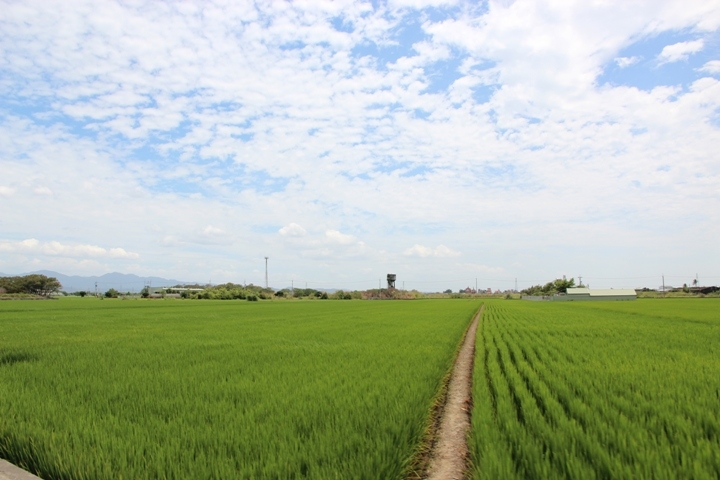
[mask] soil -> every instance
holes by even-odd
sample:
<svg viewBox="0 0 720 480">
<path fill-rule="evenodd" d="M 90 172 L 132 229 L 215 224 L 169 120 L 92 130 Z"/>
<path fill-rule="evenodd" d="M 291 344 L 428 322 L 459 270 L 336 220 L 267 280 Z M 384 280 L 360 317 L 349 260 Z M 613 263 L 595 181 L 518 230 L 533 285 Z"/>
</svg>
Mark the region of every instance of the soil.
<svg viewBox="0 0 720 480">
<path fill-rule="evenodd" d="M 0 480 L 41 480 L 40 478 L 0 458 Z"/>
<path fill-rule="evenodd" d="M 472 406 L 472 376 L 474 360 L 476 334 L 478 323 L 482 313 L 482 308 L 475 317 L 467 332 L 462 346 L 457 358 L 449 384 L 446 402 L 444 406 L 437 437 L 430 454 L 430 461 L 426 479 L 433 480 L 465 479 L 467 475 L 469 456 L 467 439 L 470 429 L 470 422 Z"/>
</svg>

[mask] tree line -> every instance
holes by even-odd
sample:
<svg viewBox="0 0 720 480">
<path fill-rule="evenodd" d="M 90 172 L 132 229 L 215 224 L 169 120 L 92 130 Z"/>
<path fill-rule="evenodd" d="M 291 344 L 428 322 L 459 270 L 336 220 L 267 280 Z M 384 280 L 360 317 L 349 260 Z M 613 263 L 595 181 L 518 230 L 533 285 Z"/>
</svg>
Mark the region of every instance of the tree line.
<svg viewBox="0 0 720 480">
<path fill-rule="evenodd" d="M 574 277 L 568 280 L 564 279 L 559 279 L 549 282 L 544 285 L 535 285 L 521 291 L 520 293 L 524 295 L 535 296 L 542 296 L 553 295 L 559 293 L 566 293 L 568 288 L 572 288 L 575 287 Z M 580 285 L 581 288 L 584 285 Z"/>
<path fill-rule="evenodd" d="M 0 289 L 4 290 L 6 294 L 27 294 L 43 296 L 48 296 L 61 290 L 62 286 L 60 282 L 54 277 L 49 277 L 39 274 L 31 274 L 31 275 L 7 277 L 0 277 Z"/>
</svg>

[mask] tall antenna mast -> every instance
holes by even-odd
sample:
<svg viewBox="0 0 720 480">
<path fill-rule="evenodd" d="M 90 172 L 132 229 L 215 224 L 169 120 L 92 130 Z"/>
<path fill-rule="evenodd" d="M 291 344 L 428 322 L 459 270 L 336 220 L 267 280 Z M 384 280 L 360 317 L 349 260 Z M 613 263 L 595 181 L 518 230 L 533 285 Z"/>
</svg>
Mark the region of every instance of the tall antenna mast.
<svg viewBox="0 0 720 480">
<path fill-rule="evenodd" d="M 268 283 L 268 261 L 269 257 L 267 256 L 265 256 L 265 287 L 266 289 L 269 288 Z"/>
</svg>

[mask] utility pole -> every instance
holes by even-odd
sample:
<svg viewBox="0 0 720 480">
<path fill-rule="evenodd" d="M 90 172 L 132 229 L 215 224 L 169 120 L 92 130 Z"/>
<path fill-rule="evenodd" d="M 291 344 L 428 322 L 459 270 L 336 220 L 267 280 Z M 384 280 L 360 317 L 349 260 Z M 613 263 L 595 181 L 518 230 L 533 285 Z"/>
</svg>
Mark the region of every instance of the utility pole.
<svg viewBox="0 0 720 480">
<path fill-rule="evenodd" d="M 581 287 L 583 286 L 582 281 L 582 276 L 580 275 L 578 276 L 579 280 L 579 285 L 577 286 Z"/>
<path fill-rule="evenodd" d="M 664 273 L 662 276 L 662 291 L 664 297 L 665 292 L 665 288 Z"/>
<path fill-rule="evenodd" d="M 98 294 L 98 284 L 96 280 L 95 285 L 95 295 L 97 298 Z"/>
<path fill-rule="evenodd" d="M 268 261 L 269 257 L 267 256 L 265 256 L 265 287 L 266 289 L 269 288 L 268 283 Z"/>
<path fill-rule="evenodd" d="M 291 280 L 291 297 L 294 297 L 294 280 Z"/>
<path fill-rule="evenodd" d="M 517 278 L 515 278 L 515 292 L 519 291 L 518 290 L 517 283 Z"/>
</svg>

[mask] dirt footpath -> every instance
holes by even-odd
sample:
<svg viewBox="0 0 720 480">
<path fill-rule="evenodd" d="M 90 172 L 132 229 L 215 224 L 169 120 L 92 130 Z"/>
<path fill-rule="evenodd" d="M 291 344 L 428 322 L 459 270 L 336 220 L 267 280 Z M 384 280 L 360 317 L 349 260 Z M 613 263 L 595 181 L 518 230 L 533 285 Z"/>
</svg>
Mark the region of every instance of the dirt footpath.
<svg viewBox="0 0 720 480">
<path fill-rule="evenodd" d="M 0 480 L 41 480 L 40 478 L 0 458 Z"/>
<path fill-rule="evenodd" d="M 467 443 L 467 436 L 470 430 L 470 419 L 472 404 L 472 376 L 474 360 L 476 333 L 478 325 L 482 312 L 482 307 L 468 329 L 464 342 L 458 355 L 448 387 L 447 399 L 443 412 L 436 442 L 432 451 L 429 465 L 427 478 L 431 480 L 446 480 L 455 479 L 460 480 L 466 478 L 469 454 Z"/>
</svg>

